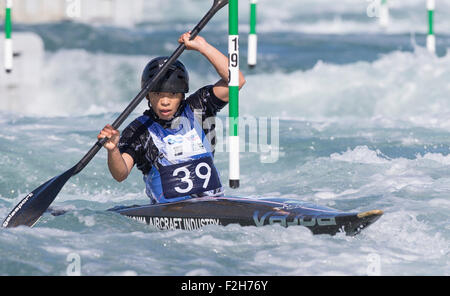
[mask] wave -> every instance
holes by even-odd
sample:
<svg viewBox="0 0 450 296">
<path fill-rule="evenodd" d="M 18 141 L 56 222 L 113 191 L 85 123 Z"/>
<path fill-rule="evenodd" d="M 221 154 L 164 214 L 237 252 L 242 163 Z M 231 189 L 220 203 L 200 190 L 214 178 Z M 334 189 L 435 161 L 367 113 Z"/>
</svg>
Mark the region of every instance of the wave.
<svg viewBox="0 0 450 296">
<path fill-rule="evenodd" d="M 446 82 L 450 79 L 450 55 L 439 58 L 428 53 L 424 48 L 416 47 L 414 52 L 405 52 L 397 51 L 383 55 L 374 62 L 360 62 L 344 65 L 340 65 L 318 62 L 311 70 L 286 73 L 280 72 L 247 76 L 247 83 L 241 92 L 242 113 L 305 119 L 320 118 L 359 118 L 364 120 L 369 118 L 389 124 L 390 119 L 402 120 L 416 125 L 443 128 L 449 127 L 450 102 L 448 99 L 449 87 Z"/>
<path fill-rule="evenodd" d="M 247 82 L 240 94 L 241 113 L 254 116 L 277 116 L 283 118 L 317 119 L 352 118 L 363 120 L 371 119 L 384 125 L 397 124 L 391 120 L 403 121 L 413 125 L 446 129 L 450 127 L 450 102 L 448 98 L 450 87 L 447 83 L 450 78 L 450 54 L 439 58 L 429 54 L 424 48 L 416 47 L 414 52 L 395 51 L 381 56 L 373 62 L 359 62 L 343 65 L 332 64 L 319 61 L 312 69 L 304 71 L 299 70 L 289 73 L 278 70 L 272 73 L 250 74 L 246 76 Z M 1 96 L 8 99 L 0 101 L 0 109 L 21 114 L 36 116 L 84 116 L 114 112 L 120 112 L 139 91 L 140 73 L 151 56 L 134 56 L 98 53 L 90 53 L 83 50 L 61 50 L 54 53 L 46 53 L 45 65 L 35 77 L 42 77 L 38 86 L 1 90 Z M 191 72 L 191 90 L 216 82 L 217 76 L 212 69 L 194 68 Z M 136 112 L 142 112 L 147 106 L 143 102 Z M 225 107 L 223 115 L 228 114 Z"/>
<path fill-rule="evenodd" d="M 379 9 L 378 0 L 348 0 L 338 1 L 322 0 L 288 1 L 277 2 L 269 0 L 259 0 L 257 6 L 258 21 L 256 30 L 261 33 L 274 32 L 297 32 L 319 34 L 342 34 L 368 32 L 398 33 L 427 32 L 426 5 L 423 0 L 416 0 L 400 1 L 388 0 L 390 10 L 390 25 L 385 29 L 381 28 L 376 13 Z M 140 26 L 150 30 L 157 26 L 161 29 L 165 27 L 169 27 L 176 23 L 196 22 L 199 11 L 207 11 L 209 3 L 202 1 L 191 0 L 178 3 L 167 1 L 152 1 L 147 4 L 144 21 Z M 450 21 L 445 17 L 450 11 L 450 4 L 442 1 L 436 7 L 435 29 L 442 34 L 449 33 Z M 239 1 L 239 10 L 240 31 L 244 33 L 249 31 L 249 3 L 245 1 Z M 227 29 L 227 13 L 224 9 L 214 18 L 215 29 Z"/>
</svg>

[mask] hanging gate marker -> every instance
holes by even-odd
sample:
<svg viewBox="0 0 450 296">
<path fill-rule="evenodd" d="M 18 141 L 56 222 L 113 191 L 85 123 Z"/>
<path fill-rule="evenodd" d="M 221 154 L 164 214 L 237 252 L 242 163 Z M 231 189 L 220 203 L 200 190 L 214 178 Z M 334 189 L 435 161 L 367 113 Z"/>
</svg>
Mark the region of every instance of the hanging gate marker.
<svg viewBox="0 0 450 296">
<path fill-rule="evenodd" d="M 257 36 L 256 32 L 257 14 L 256 6 L 257 4 L 257 0 L 250 0 L 250 30 L 248 38 L 248 66 L 251 68 L 255 67 L 257 63 Z"/>
<path fill-rule="evenodd" d="M 381 4 L 379 14 L 379 20 L 381 27 L 385 28 L 386 29 L 388 27 L 389 23 L 389 7 L 387 1 L 389 0 L 381 0 Z"/>
<path fill-rule="evenodd" d="M 434 33 L 434 16 L 435 4 L 435 0 L 427 0 L 428 21 L 428 32 L 426 44 L 428 51 L 432 53 L 435 53 L 436 47 L 436 41 Z"/>
<path fill-rule="evenodd" d="M 239 46 L 238 23 L 238 0 L 229 0 L 229 25 L 228 48 L 229 76 L 229 153 L 230 151 L 229 160 L 229 184 L 231 188 L 238 188 L 239 186 L 240 173 L 239 164 L 239 136 L 238 132 L 239 128 L 238 121 L 239 123 Z"/>
<path fill-rule="evenodd" d="M 13 68 L 13 45 L 11 36 L 12 34 L 12 17 L 11 13 L 13 1 L 11 0 L 6 0 L 5 26 L 5 33 L 4 54 L 4 59 L 5 69 L 6 73 L 11 73 Z"/>
</svg>

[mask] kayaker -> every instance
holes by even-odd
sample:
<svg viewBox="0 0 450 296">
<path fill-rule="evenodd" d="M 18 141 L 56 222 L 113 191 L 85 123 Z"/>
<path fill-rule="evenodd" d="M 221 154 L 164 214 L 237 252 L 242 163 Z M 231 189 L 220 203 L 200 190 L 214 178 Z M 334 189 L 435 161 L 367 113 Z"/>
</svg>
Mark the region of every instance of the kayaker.
<svg viewBox="0 0 450 296">
<path fill-rule="evenodd" d="M 108 151 L 108 167 L 114 179 L 120 182 L 127 178 L 135 164 L 142 173 L 146 186 L 146 192 L 152 203 L 164 203 L 178 201 L 194 197 L 205 196 L 215 196 L 223 194 L 223 189 L 220 182 L 219 174 L 213 163 L 214 148 L 215 144 L 214 129 L 215 125 L 213 121 L 217 113 L 228 104 L 228 58 L 217 49 L 200 36 L 190 41 L 190 32 L 186 32 L 180 36 L 178 43 L 185 43 L 186 49 L 198 51 L 213 65 L 220 78 L 215 84 L 202 87 L 193 94 L 185 98 L 185 94 L 189 92 L 189 78 L 187 70 L 181 62 L 177 61 L 170 67 L 168 72 L 150 92 L 147 97 L 149 108 L 144 114 L 136 119 L 123 130 L 122 135 L 110 125 L 106 125 L 98 135 L 98 140 L 105 137 L 109 139 L 104 146 Z M 142 72 L 142 86 L 157 73 L 168 57 L 159 57 L 150 61 Z M 239 87 L 241 88 L 245 82 L 244 76 L 240 72 Z"/>
</svg>

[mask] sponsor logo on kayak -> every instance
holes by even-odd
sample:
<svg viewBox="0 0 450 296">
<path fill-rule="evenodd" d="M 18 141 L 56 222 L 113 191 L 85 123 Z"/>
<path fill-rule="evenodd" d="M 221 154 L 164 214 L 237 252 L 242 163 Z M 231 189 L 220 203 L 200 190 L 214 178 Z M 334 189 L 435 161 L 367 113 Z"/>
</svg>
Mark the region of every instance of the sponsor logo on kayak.
<svg viewBox="0 0 450 296">
<path fill-rule="evenodd" d="M 306 217 L 301 214 L 293 217 L 289 217 L 289 214 L 284 215 L 276 212 L 267 212 L 260 217 L 259 216 L 259 211 L 254 211 L 253 218 L 256 226 L 261 226 L 268 225 L 279 224 L 285 227 L 297 225 L 300 225 L 308 227 L 312 227 L 316 225 L 323 226 L 336 225 L 335 217 L 320 218 L 310 217 Z"/>
<path fill-rule="evenodd" d="M 131 218 L 157 228 L 161 230 L 173 230 L 177 229 L 192 230 L 196 230 L 208 225 L 221 225 L 220 220 L 211 218 L 190 218 L 168 217 L 152 217 L 132 216 Z"/>
</svg>

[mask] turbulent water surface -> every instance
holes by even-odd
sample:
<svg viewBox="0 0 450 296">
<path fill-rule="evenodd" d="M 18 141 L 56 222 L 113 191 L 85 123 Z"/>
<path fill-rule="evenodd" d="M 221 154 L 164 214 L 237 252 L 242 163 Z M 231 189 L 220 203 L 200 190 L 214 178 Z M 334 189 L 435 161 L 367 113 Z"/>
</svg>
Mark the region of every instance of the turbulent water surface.
<svg viewBox="0 0 450 296">
<path fill-rule="evenodd" d="M 356 237 L 313 235 L 304 227 L 283 228 L 277 225 L 263 227 L 209 226 L 197 231 L 156 231 L 141 223 L 104 210 L 117 206 L 148 203 L 140 172 L 135 169 L 126 181 L 118 183 L 113 180 L 106 165 L 106 152 L 102 150 L 81 173 L 69 180 L 53 204 L 53 208 L 69 210 L 67 214 L 55 217 L 46 213 L 34 228 L 4 229 L 0 231 L 0 275 L 67 275 L 73 258 L 79 259 L 81 275 L 449 275 L 450 218 L 450 43 L 449 4 L 440 1 L 436 13 L 437 55 L 431 55 L 425 48 L 427 25 L 424 1 L 392 1 L 390 26 L 384 31 L 366 12 L 371 1 L 355 0 L 336 1 L 320 0 L 274 2 L 260 0 L 258 6 L 259 55 L 257 68 L 251 70 L 246 66 L 248 21 L 247 1 L 240 2 L 241 68 L 248 81 L 240 94 L 241 122 L 247 124 L 248 130 L 270 124 L 269 143 L 259 136 L 241 155 L 241 187 L 237 190 L 226 188 L 227 195 L 292 198 L 348 211 L 382 209 L 385 213 L 380 220 Z M 107 123 L 111 123 L 139 91 L 140 73 L 149 59 L 159 55 L 169 55 L 176 47 L 177 36 L 193 27 L 210 5 L 210 1 L 152 1 L 146 8 L 146 20 L 130 28 L 69 22 L 14 26 L 18 31 L 32 31 L 41 37 L 45 46 L 42 67 L 33 75 L 34 81 L 0 82 L 0 214 L 1 220 L 28 193 L 50 178 L 63 172 L 79 161 L 96 140 L 97 133 Z M 212 66 L 197 52 L 185 52 L 181 58 L 190 71 L 192 91 L 219 80 Z M 224 53 L 227 49 L 227 15 L 224 9 L 206 27 L 202 35 Z M 225 138 L 219 134 L 219 147 L 215 160 L 224 184 L 228 183 L 228 155 L 224 146 Z M 220 131 L 225 130 L 228 112 L 225 108 L 218 119 Z M 143 102 L 122 127 L 140 114 L 147 106 Z"/>
</svg>

